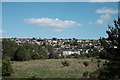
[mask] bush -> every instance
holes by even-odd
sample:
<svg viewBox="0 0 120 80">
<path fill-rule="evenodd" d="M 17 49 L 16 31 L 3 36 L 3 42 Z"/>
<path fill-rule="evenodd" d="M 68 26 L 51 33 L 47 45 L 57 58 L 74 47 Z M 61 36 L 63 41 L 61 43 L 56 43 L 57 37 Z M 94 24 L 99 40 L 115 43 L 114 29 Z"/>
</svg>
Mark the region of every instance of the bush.
<svg viewBox="0 0 120 80">
<path fill-rule="evenodd" d="M 93 62 L 93 59 L 91 59 L 91 62 Z"/>
<path fill-rule="evenodd" d="M 65 66 L 69 66 L 71 64 L 67 61 L 62 61 L 62 65 Z"/>
<path fill-rule="evenodd" d="M 32 55 L 31 53 L 31 57 L 34 61 L 35 60 L 40 58 L 38 53 L 33 53 Z"/>
<path fill-rule="evenodd" d="M 72 55 L 67 55 L 66 58 L 74 58 L 74 56 Z"/>
<path fill-rule="evenodd" d="M 107 65 L 107 61 L 106 60 L 103 64 L 103 66 Z"/>
<path fill-rule="evenodd" d="M 97 62 L 98 63 L 100 63 L 102 61 L 98 59 Z"/>
<path fill-rule="evenodd" d="M 80 61 L 77 63 L 82 63 Z"/>
<path fill-rule="evenodd" d="M 100 67 L 100 64 L 98 62 L 97 67 Z"/>
<path fill-rule="evenodd" d="M 90 77 L 89 76 L 89 72 L 84 72 L 82 76 L 86 78 Z"/>
<path fill-rule="evenodd" d="M 75 58 L 79 58 L 80 57 L 78 53 L 77 55 L 75 52 L 74 57 Z"/>
<path fill-rule="evenodd" d="M 85 68 L 86 67 L 90 64 L 86 61 L 82 63 L 84 64 Z"/>
<path fill-rule="evenodd" d="M 2 76 L 10 76 L 11 74 L 12 73 L 13 73 L 12 67 L 10 62 L 10 58 L 7 57 L 3 59 L 2 62 Z"/>
<path fill-rule="evenodd" d="M 98 68 L 97 70 L 91 73 L 89 77 L 91 78 L 99 78 L 100 70 L 101 72 L 102 68 Z M 101 78 L 100 80 L 102 80 Z M 105 80 L 107 80 L 106 78 Z M 98 80 L 99 80 L 100 79 L 98 79 Z M 104 80 L 104 79 L 103 78 L 103 80 Z"/>
<path fill-rule="evenodd" d="M 29 79 L 30 80 L 37 80 L 37 76 L 36 75 L 32 75 Z"/>
</svg>

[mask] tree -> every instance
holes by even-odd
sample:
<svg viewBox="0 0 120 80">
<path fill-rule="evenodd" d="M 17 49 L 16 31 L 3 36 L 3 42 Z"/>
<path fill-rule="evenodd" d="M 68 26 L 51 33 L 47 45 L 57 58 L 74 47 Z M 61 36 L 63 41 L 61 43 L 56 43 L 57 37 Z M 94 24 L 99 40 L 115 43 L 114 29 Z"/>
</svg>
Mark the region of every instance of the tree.
<svg viewBox="0 0 120 80">
<path fill-rule="evenodd" d="M 52 40 L 57 40 L 57 38 L 53 37 Z"/>
<path fill-rule="evenodd" d="M 26 49 L 27 48 L 22 47 L 24 46 L 19 46 L 19 47 L 14 56 L 14 59 L 17 61 L 24 61 L 29 60 L 30 55 L 28 53 Z"/>
<path fill-rule="evenodd" d="M 33 44 L 26 42 L 23 44 L 24 49 L 25 47 L 27 51 L 28 54 L 29 52 L 29 57 L 32 59 L 44 59 L 48 58 L 48 56 L 45 48 L 41 46 L 40 46 L 37 44 Z"/>
<path fill-rule="evenodd" d="M 108 53 L 106 50 L 107 50 L 109 46 L 108 39 L 102 38 L 99 39 L 99 40 L 101 44 L 102 49 L 103 48 L 100 52 L 99 54 L 99 58 L 104 59 L 108 59 L 110 55 Z"/>
<path fill-rule="evenodd" d="M 37 44 L 32 44 L 28 42 L 24 42 L 26 43 L 23 43 L 23 46 L 21 46 L 25 48 L 27 53 L 29 53 L 29 57 L 32 59 L 38 59 L 39 57 L 38 51 L 39 49 Z"/>
<path fill-rule="evenodd" d="M 107 53 L 109 55 L 107 59 L 110 61 L 103 67 L 103 68 L 100 72 L 100 76 L 104 78 L 120 78 L 120 17 L 118 17 L 118 20 L 114 20 L 114 27 L 112 27 L 108 25 L 109 30 L 105 32 L 108 34 L 107 42 L 108 44 L 107 45 L 109 46 L 106 47 L 103 45 L 104 46 Z"/>
<path fill-rule="evenodd" d="M 2 76 L 10 76 L 13 72 L 12 67 L 10 62 L 10 58 L 6 57 L 3 59 L 2 60 Z"/>
<path fill-rule="evenodd" d="M 55 56 L 54 49 L 54 47 L 50 45 L 47 45 L 47 49 L 49 53 L 49 58 L 52 59 L 50 58 L 55 58 L 56 54 Z"/>
<path fill-rule="evenodd" d="M 37 38 L 34 37 L 31 39 L 35 40 Z"/>
<path fill-rule="evenodd" d="M 14 60 L 14 57 L 13 57 L 18 47 L 17 43 L 14 42 L 16 41 L 12 41 L 9 39 L 3 39 L 2 42 L 2 47 L 3 51 L 2 54 L 3 52 L 2 57 L 9 56 L 11 60 Z"/>
<path fill-rule="evenodd" d="M 108 59 L 109 56 L 106 50 L 104 49 L 102 50 L 101 50 L 99 54 L 99 58 L 104 59 Z"/>
<path fill-rule="evenodd" d="M 49 58 L 48 53 L 48 52 L 45 47 L 41 47 L 39 46 L 38 52 L 40 60 L 41 59 L 48 59 Z"/>
</svg>

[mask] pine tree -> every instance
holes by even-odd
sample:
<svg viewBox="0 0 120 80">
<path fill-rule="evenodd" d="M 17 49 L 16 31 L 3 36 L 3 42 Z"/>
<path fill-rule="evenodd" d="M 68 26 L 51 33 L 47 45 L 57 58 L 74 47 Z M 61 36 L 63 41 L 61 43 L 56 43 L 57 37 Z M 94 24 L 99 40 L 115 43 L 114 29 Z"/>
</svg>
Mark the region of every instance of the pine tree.
<svg viewBox="0 0 120 80">
<path fill-rule="evenodd" d="M 120 18 L 119 16 L 118 20 L 114 20 L 114 27 L 112 27 L 108 25 L 109 30 L 105 32 L 109 35 L 108 36 L 107 42 L 109 46 L 104 50 L 106 50 L 108 55 L 109 55 L 107 59 L 110 61 L 103 67 L 103 68 L 100 72 L 100 76 L 103 78 L 120 78 Z"/>
</svg>

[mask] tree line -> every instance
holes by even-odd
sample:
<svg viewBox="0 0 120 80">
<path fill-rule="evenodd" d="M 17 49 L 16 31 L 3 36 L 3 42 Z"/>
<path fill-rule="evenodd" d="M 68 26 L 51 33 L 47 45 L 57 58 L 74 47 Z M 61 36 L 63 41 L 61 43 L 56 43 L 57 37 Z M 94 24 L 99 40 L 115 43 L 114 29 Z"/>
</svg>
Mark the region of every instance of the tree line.
<svg viewBox="0 0 120 80">
<path fill-rule="evenodd" d="M 16 61 L 24 61 L 32 59 L 45 59 L 49 57 L 48 52 L 47 53 L 46 48 L 48 49 L 50 46 L 45 48 L 36 44 L 33 44 L 26 42 L 22 44 L 18 45 L 15 41 L 11 41 L 10 39 L 3 39 L 2 42 L 2 46 L 3 52 L 2 50 L 3 55 L 2 53 L 2 58 L 7 57 L 5 56 L 9 57 L 13 62 L 13 60 Z"/>
</svg>

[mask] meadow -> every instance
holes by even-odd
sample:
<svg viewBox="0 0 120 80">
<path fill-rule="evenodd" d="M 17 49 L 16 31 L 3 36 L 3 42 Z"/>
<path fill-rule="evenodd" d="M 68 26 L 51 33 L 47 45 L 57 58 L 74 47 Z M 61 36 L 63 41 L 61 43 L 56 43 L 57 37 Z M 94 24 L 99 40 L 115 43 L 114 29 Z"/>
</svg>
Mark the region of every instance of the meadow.
<svg viewBox="0 0 120 80">
<path fill-rule="evenodd" d="M 87 72 L 91 73 L 95 71 L 99 68 L 98 65 L 97 60 L 99 59 L 91 58 L 87 58 L 85 59 L 50 59 L 38 60 L 22 61 L 13 61 L 11 62 L 13 67 L 13 71 L 14 73 L 10 76 L 6 77 L 9 78 L 30 78 L 34 76 L 38 78 L 81 78 L 83 77 L 83 73 L 86 72 Z M 71 64 L 68 66 L 64 66 L 60 63 L 65 60 L 66 60 Z M 86 67 L 83 63 L 84 62 L 86 61 L 90 64 Z M 104 62 L 104 60 L 101 60 L 101 61 L 100 65 L 101 67 Z"/>
</svg>

